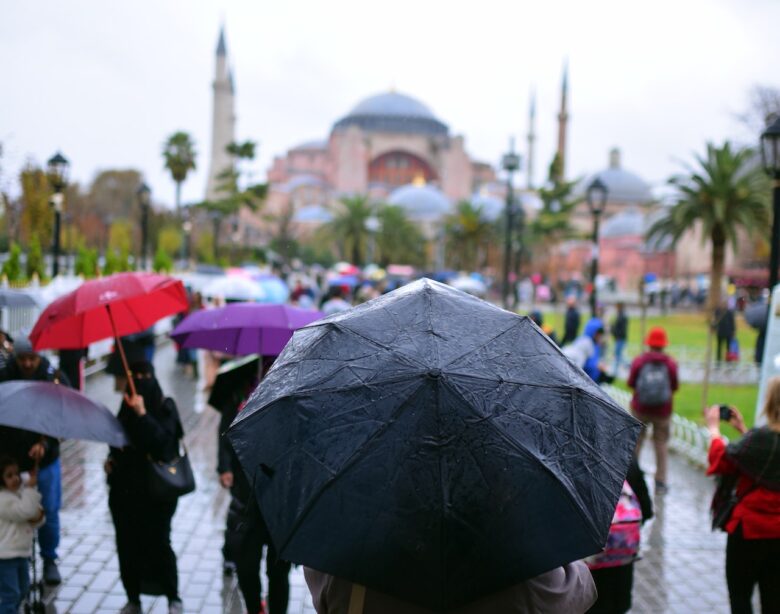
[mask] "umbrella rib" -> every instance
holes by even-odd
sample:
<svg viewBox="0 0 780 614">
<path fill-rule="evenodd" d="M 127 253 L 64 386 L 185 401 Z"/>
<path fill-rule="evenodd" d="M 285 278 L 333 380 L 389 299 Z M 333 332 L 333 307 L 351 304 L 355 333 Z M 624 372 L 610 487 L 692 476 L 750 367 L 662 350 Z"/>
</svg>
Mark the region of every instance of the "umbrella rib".
<svg viewBox="0 0 780 614">
<path fill-rule="evenodd" d="M 465 405 L 479 418 L 481 422 L 485 422 L 503 439 L 519 452 L 530 459 L 537 464 L 561 486 L 566 497 L 572 501 L 573 505 L 577 512 L 591 531 L 592 535 L 596 537 L 596 529 L 587 517 L 582 512 L 579 506 L 568 490 L 558 477 L 535 455 L 531 452 L 522 444 L 497 427 L 491 419 L 480 415 L 475 412 L 472 404 L 467 401 L 458 390 L 448 384 L 448 386 L 453 393 L 463 400 Z M 587 441 L 575 436 L 577 440 L 586 445 L 589 449 L 593 451 L 593 447 L 589 445 Z M 607 463 L 610 468 L 615 469 L 611 464 Z M 604 491 L 603 485 L 599 484 L 598 485 Z M 523 414 L 531 418 L 534 417 L 527 414 Z M 559 427 L 552 426 L 555 430 Z"/>
<path fill-rule="evenodd" d="M 528 450 L 520 443 L 497 427 L 491 420 L 486 420 L 492 430 L 493 430 L 503 439 L 520 453 L 529 458 L 535 463 L 557 483 L 562 489 L 565 496 L 571 501 L 576 512 L 582 519 L 591 532 L 592 538 L 597 539 L 597 531 L 588 517 L 584 515 L 580 506 L 570 492 L 561 481 L 541 460 Z"/>
<path fill-rule="evenodd" d="M 367 447 L 372 444 L 374 440 L 382 434 L 394 424 L 396 418 L 403 413 L 422 386 L 424 382 L 421 380 L 415 388 L 410 393 L 406 399 L 393 413 L 390 419 L 378 429 L 358 447 L 342 465 L 338 474 L 331 476 L 321 487 L 317 493 L 310 498 L 303 510 L 290 528 L 288 536 L 279 547 L 278 551 L 281 553 L 289 544 L 298 529 L 303 523 L 310 512 L 326 490 L 333 486 L 348 470 L 348 469 L 358 461 L 363 450 Z"/>
</svg>

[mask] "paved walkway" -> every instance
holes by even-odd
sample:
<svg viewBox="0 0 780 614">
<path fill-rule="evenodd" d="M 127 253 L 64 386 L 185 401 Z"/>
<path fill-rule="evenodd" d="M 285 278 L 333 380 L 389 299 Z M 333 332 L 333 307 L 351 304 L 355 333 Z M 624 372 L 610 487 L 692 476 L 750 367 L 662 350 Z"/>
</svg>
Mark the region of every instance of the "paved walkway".
<svg viewBox="0 0 780 614">
<path fill-rule="evenodd" d="M 657 518 L 645 527 L 645 556 L 637 564 L 633 611 L 637 613 L 728 613 L 724 574 L 725 536 L 710 532 L 707 511 L 713 484 L 678 456 L 671 459 L 671 492 L 656 501 Z M 172 346 L 160 347 L 155 364 L 165 393 L 178 399 L 198 486 L 196 492 L 181 499 L 173 524 L 173 544 L 178 556 L 181 593 L 186 612 L 241 614 L 243 608 L 234 578 L 224 578 L 221 569 L 222 534 L 228 497 L 216 482 L 215 457 L 217 414 L 208 408 L 196 413 L 195 384 L 174 366 Z M 60 554 L 63 583 L 57 590 L 46 590 L 47 612 L 83 614 L 117 612 L 126 601 L 119 577 L 114 545 L 114 532 L 107 506 L 107 495 L 102 466 L 107 450 L 106 446 L 88 443 L 69 442 L 63 445 L 63 485 L 62 538 Z M 300 568 L 291 573 L 290 614 L 314 614 Z M 112 408 L 118 407 L 120 397 L 112 391 L 113 380 L 100 373 L 88 379 L 87 393 Z M 144 612 L 167 612 L 166 602 L 161 598 L 143 597 Z M 642 455 L 644 469 L 652 470 L 652 455 Z"/>
</svg>

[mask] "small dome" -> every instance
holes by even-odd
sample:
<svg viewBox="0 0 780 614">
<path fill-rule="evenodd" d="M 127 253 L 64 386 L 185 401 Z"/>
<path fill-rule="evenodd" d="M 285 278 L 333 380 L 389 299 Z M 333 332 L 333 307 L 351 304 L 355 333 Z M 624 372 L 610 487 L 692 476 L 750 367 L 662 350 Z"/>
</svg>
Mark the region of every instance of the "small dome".
<svg viewBox="0 0 780 614">
<path fill-rule="evenodd" d="M 600 231 L 600 237 L 605 238 L 613 238 L 629 236 L 641 236 L 645 234 L 647 224 L 645 214 L 635 207 L 631 208 L 616 214 L 607 219 L 603 224 Z"/>
<path fill-rule="evenodd" d="M 471 202 L 474 207 L 478 207 L 481 211 L 482 218 L 490 222 L 498 220 L 505 213 L 505 202 L 496 196 L 484 193 L 476 193 L 471 197 Z"/>
<path fill-rule="evenodd" d="M 389 92 L 372 96 L 360 102 L 343 118 L 334 125 L 334 129 L 341 129 L 354 125 L 368 131 L 434 134 L 448 134 L 448 126 L 437 119 L 433 113 L 426 105 L 412 97 L 396 92 Z"/>
<path fill-rule="evenodd" d="M 310 141 L 302 142 L 291 149 L 291 151 L 300 151 L 323 150 L 327 149 L 328 144 L 328 140 L 312 140 Z"/>
<path fill-rule="evenodd" d="M 584 180 L 578 187 L 579 194 L 584 195 L 591 182 L 597 177 L 606 185 L 608 202 L 642 204 L 651 202 L 653 198 L 649 185 L 639 176 L 622 168 L 620 152 L 618 149 L 611 149 L 609 156 L 609 167 L 602 171 Z"/>
<path fill-rule="evenodd" d="M 421 185 L 409 184 L 398 188 L 391 193 L 388 200 L 389 204 L 398 206 L 404 209 L 408 217 L 413 220 L 422 221 L 436 220 L 452 212 L 451 202 L 439 189 L 431 185 Z"/>
<path fill-rule="evenodd" d="M 318 223 L 322 224 L 327 223 L 333 220 L 332 214 L 324 207 L 320 205 L 313 205 L 302 207 L 294 214 L 293 221 L 301 223 Z"/>
</svg>

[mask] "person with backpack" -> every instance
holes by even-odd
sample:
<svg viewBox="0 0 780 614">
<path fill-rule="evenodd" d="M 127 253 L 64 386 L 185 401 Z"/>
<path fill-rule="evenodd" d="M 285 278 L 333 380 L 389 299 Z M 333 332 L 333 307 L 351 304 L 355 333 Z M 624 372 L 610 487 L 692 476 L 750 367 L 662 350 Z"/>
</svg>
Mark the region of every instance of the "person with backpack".
<svg viewBox="0 0 780 614">
<path fill-rule="evenodd" d="M 585 561 L 589 568 L 597 589 L 598 597 L 596 603 L 588 610 L 588 614 L 622 614 L 631 610 L 634 563 L 639 555 L 641 526 L 653 516 L 653 507 L 644 476 L 635 456 L 629 468 L 614 515 L 608 538 L 603 552 L 589 557 Z"/>
<path fill-rule="evenodd" d="M 649 332 L 645 340 L 649 350 L 636 357 L 632 363 L 627 385 L 634 390 L 631 402 L 631 408 L 635 417 L 646 425 L 652 425 L 656 461 L 655 490 L 656 494 L 665 494 L 668 490 L 667 474 L 668 456 L 668 445 L 671 429 L 671 417 L 673 409 L 673 394 L 679 388 L 677 363 L 663 351 L 668 345 L 668 338 L 665 330 L 661 327 L 653 327 Z M 641 449 L 646 434 L 646 428 L 639 436 L 637 455 Z"/>
</svg>

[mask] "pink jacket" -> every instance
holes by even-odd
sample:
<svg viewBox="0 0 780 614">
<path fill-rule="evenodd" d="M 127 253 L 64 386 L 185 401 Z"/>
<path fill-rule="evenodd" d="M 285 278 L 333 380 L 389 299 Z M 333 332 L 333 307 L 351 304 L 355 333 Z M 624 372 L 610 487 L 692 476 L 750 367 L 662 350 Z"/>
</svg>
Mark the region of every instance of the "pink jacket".
<svg viewBox="0 0 780 614">
<path fill-rule="evenodd" d="M 537 614 L 555 614 L 564 612 L 568 614 L 583 614 L 595 603 L 597 595 L 593 580 L 585 563 L 578 561 L 550 571 L 456 609 L 450 614 L 510 614 L 514 613 Z M 353 583 L 306 567 L 304 573 L 312 596 L 313 604 L 318 614 L 348 614 Z M 362 614 L 437 614 L 431 611 L 384 594 L 367 589 Z"/>
</svg>

